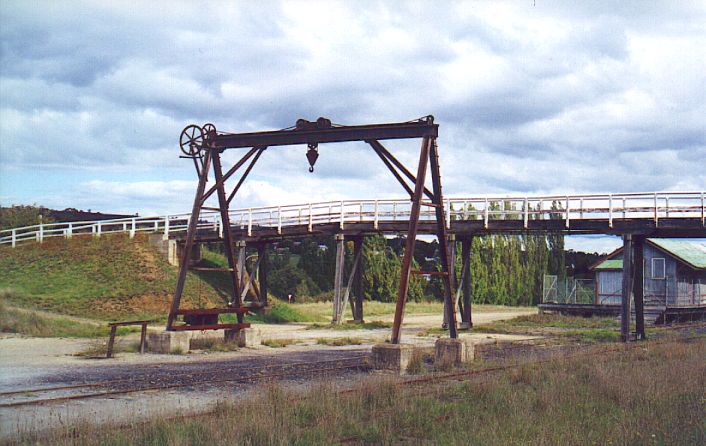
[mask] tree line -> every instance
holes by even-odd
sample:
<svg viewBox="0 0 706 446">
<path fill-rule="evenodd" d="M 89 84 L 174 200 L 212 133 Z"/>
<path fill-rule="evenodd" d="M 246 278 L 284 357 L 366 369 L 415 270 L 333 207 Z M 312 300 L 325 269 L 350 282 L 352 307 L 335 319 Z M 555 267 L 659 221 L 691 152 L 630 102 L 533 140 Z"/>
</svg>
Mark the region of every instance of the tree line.
<svg viewBox="0 0 706 446">
<path fill-rule="evenodd" d="M 563 235 L 559 234 L 543 234 L 539 235 L 499 235 L 477 236 L 472 238 L 470 264 L 473 302 L 506 305 L 535 305 L 541 298 L 543 274 L 565 275 Z M 336 248 L 335 243 L 331 238 L 313 237 L 299 240 L 286 240 L 273 245 L 268 255 L 270 267 L 268 277 L 268 286 L 271 292 L 279 297 L 285 297 L 290 293 L 300 298 L 330 299 L 334 284 Z M 388 238 L 376 235 L 364 238 L 362 251 L 363 291 L 365 299 L 390 302 L 396 298 L 404 251 L 404 237 Z M 414 301 L 443 299 L 441 278 L 437 276 L 412 275 L 410 283 L 408 298 Z M 440 270 L 439 246 L 437 241 L 428 242 L 417 240 L 412 269 L 432 272 Z M 353 242 L 346 242 L 346 278 L 350 272 L 353 261 Z M 456 277 L 461 278 L 461 246 L 457 241 Z"/>
</svg>

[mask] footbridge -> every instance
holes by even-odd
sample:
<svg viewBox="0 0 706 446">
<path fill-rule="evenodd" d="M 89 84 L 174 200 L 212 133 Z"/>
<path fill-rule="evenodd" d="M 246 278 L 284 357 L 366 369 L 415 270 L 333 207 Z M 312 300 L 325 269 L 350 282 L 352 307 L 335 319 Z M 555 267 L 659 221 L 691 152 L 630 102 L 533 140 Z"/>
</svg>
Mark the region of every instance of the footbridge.
<svg viewBox="0 0 706 446">
<path fill-rule="evenodd" d="M 704 191 L 678 192 L 659 192 L 522 196 L 495 196 L 447 198 L 444 202 L 447 229 L 458 236 L 500 233 L 524 233 L 558 231 L 567 234 L 603 234 L 622 235 L 627 232 L 641 233 L 649 237 L 706 237 L 706 204 Z M 282 238 L 315 235 L 353 235 L 406 233 L 412 204 L 409 199 L 371 199 L 367 200 L 345 200 L 274 206 L 240 208 L 229 211 L 232 233 L 246 242 L 275 241 Z M 164 239 L 185 239 L 191 213 L 179 213 L 117 219 L 51 223 L 14 228 L 0 231 L 0 245 L 16 246 L 27 242 L 42 242 L 46 239 L 89 235 L 99 237 L 104 234 L 122 233 L 132 237 L 139 233 L 161 233 Z M 200 211 L 197 224 L 197 241 L 222 241 L 223 227 L 220 213 L 212 210 Z M 430 207 L 420 210 L 419 233 L 435 234 L 436 213 Z"/>
</svg>

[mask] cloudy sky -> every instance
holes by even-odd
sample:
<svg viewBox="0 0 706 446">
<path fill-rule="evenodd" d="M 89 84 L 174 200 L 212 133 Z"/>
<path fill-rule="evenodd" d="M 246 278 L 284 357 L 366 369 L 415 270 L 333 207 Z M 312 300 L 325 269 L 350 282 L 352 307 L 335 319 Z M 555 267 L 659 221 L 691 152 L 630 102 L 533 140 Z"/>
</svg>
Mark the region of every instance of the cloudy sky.
<svg viewBox="0 0 706 446">
<path fill-rule="evenodd" d="M 433 114 L 440 125 L 439 141 L 445 194 L 449 196 L 672 190 L 704 190 L 706 179 L 706 2 L 620 1 L 551 2 L 546 0 L 505 2 L 400 1 L 168 2 L 109 1 L 90 2 L 7 0 L 0 3 L 0 203 L 145 214 L 187 211 L 193 198 L 195 173 L 189 161 L 179 158 L 178 136 L 186 124 L 212 122 L 222 131 L 237 132 L 285 128 L 301 118 L 327 117 L 339 124 L 398 122 Z M 366 144 L 322 145 L 315 174 L 308 174 L 304 147 L 274 148 L 264 154 L 235 206 L 250 206 L 348 198 L 403 197 L 403 192 Z M 409 165 L 414 164 L 418 143 L 389 142 L 388 147 Z M 227 154 L 231 161 L 239 154 L 235 149 Z"/>
</svg>

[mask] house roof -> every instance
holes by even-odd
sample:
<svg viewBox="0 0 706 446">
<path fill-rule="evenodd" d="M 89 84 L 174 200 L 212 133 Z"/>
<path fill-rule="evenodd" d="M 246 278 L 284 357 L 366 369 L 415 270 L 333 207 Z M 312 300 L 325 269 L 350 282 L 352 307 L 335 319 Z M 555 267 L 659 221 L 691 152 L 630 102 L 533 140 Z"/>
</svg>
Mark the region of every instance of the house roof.
<svg viewBox="0 0 706 446">
<path fill-rule="evenodd" d="M 648 238 L 647 242 L 695 269 L 706 269 L 706 239 L 666 239 Z M 608 255 L 603 260 L 596 264 L 592 265 L 591 269 L 598 270 L 618 270 L 622 269 L 623 264 L 622 260 L 611 258 L 622 252 L 622 247 L 617 249 Z"/>
</svg>

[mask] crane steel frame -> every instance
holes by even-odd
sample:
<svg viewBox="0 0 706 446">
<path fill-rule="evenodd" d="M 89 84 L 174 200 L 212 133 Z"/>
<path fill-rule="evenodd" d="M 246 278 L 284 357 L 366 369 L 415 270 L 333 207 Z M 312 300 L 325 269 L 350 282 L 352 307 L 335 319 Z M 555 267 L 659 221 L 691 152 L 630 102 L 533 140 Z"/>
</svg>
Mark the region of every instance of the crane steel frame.
<svg viewBox="0 0 706 446">
<path fill-rule="evenodd" d="M 354 141 L 366 141 L 409 195 L 412 203 L 399 284 L 391 342 L 397 344 L 400 340 L 400 333 L 408 291 L 413 257 L 421 206 L 429 206 L 435 209 L 437 235 L 440 251 L 442 271 L 435 273 L 443 277 L 445 318 L 448 322 L 451 339 L 457 337 L 457 325 L 453 299 L 453 289 L 449 250 L 445 220 L 437 143 L 438 127 L 431 115 L 417 120 L 399 123 L 346 126 L 333 126 L 328 119 L 319 118 L 315 123 L 300 119 L 293 129 L 235 134 L 218 132 L 213 124 L 189 125 L 181 133 L 180 144 L 186 158 L 192 158 L 199 179 L 180 262 L 179 273 L 166 328 L 168 330 L 239 329 L 249 326 L 243 322 L 243 316 L 250 308 L 241 299 L 242 284 L 234 251 L 234 243 L 229 216 L 230 203 L 262 154 L 268 147 L 307 144 L 309 152 L 317 150 L 318 144 Z M 223 238 L 233 292 L 227 309 L 186 310 L 179 309 L 197 231 L 198 219 L 206 201 L 213 193 L 217 194 L 223 232 Z M 406 139 L 422 138 L 416 176 L 411 172 L 381 144 L 379 140 Z M 218 324 L 174 325 L 177 316 L 189 314 L 217 315 L 221 313 L 237 313 L 238 324 Z M 226 149 L 250 148 L 227 172 L 223 172 L 221 155 Z M 226 196 L 226 181 L 250 160 L 250 162 L 230 194 Z M 425 187 L 428 166 L 431 171 L 432 191 Z M 215 182 L 207 191 L 208 176 L 212 169 Z M 319 154 L 306 154 L 312 166 Z M 267 305 L 266 296 L 259 301 L 261 306 Z M 422 201 L 424 195 L 429 198 L 428 202 Z"/>
</svg>

